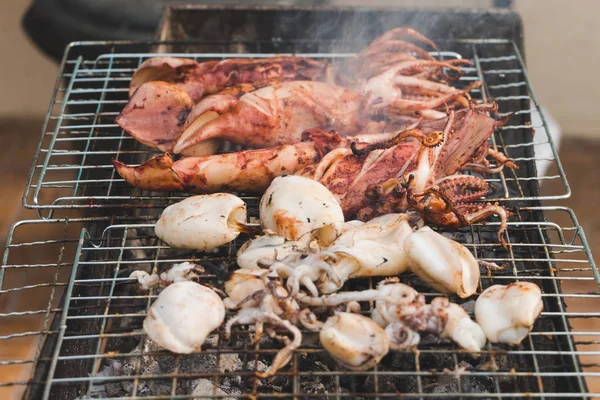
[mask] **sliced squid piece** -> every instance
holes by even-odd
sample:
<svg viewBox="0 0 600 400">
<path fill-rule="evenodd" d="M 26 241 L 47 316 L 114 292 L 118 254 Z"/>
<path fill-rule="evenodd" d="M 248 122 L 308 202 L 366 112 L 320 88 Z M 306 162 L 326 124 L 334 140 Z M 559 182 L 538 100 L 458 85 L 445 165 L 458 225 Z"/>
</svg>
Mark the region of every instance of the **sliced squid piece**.
<svg viewBox="0 0 600 400">
<path fill-rule="evenodd" d="M 405 350 L 413 348 L 419 344 L 420 340 L 420 335 L 402 323 L 402 322 L 397 321 L 391 323 L 385 327 L 385 331 L 390 341 L 390 348 L 394 350 Z"/>
<path fill-rule="evenodd" d="M 247 216 L 246 205 L 243 200 L 233 195 L 224 193 L 216 193 L 218 194 L 193 196 L 167 207 L 163 212 L 155 227 L 155 232 L 157 236 L 172 247 L 193 249 L 201 251 L 210 251 L 217 247 L 230 242 L 238 236 L 240 232 L 251 229 L 245 225 Z"/>
<path fill-rule="evenodd" d="M 305 247 L 297 242 L 288 240 L 272 232 L 268 232 L 264 235 L 259 236 L 248 241 L 238 250 L 237 257 L 237 263 L 240 268 L 257 269 L 268 268 L 278 261 L 282 261 L 288 257 L 298 254 L 302 254 Z"/>
<path fill-rule="evenodd" d="M 305 240 L 301 242 L 297 241 L 289 240 L 267 229 L 264 235 L 258 236 L 250 240 L 240 247 L 237 254 L 237 263 L 240 268 L 252 268 L 257 269 L 268 268 L 279 262 L 287 261 L 292 262 L 305 257 L 307 253 L 317 252 L 323 247 L 330 245 L 340 234 L 363 225 L 363 221 L 349 221 L 349 222 L 329 224 L 309 233 L 311 239 L 307 244 Z M 280 275 L 284 279 L 289 277 Z"/>
<path fill-rule="evenodd" d="M 434 314 L 438 315 L 440 319 L 446 319 L 446 323 L 442 332 L 442 336 L 449 338 L 463 348 L 473 353 L 479 352 L 486 342 L 486 336 L 480 325 L 471 319 L 466 311 L 459 305 L 451 302 L 446 298 L 438 297 L 433 300 L 431 304 Z"/>
<path fill-rule="evenodd" d="M 141 289 L 148 290 L 159 287 L 164 287 L 175 282 L 197 280 L 203 272 L 204 274 L 204 269 L 202 266 L 188 262 L 183 262 L 185 263 L 176 264 L 166 271 L 165 271 L 160 274 L 149 274 L 145 271 L 141 270 L 137 270 L 132 272 L 129 277 L 137 279 Z"/>
<path fill-rule="evenodd" d="M 334 255 L 334 260 L 330 262 L 342 283 L 351 278 L 378 276 L 391 276 L 400 274 L 408 268 L 402 242 L 413 232 L 408 220 L 408 216 L 404 214 L 387 214 L 371 220 L 356 229 L 349 230 L 336 239 L 325 251 L 328 256 Z M 341 288 L 336 283 L 326 279 L 322 279 L 317 287 L 324 293 L 331 293 Z"/>
<path fill-rule="evenodd" d="M 225 316 L 225 308 L 221 299 L 214 291 L 200 284 L 190 281 L 180 281 L 172 284 L 164 289 L 150 308 L 143 324 L 144 329 L 150 338 L 160 346 L 179 354 L 188 354 L 200 349 L 208 335 L 223 323 Z"/>
<path fill-rule="evenodd" d="M 494 285 L 484 290 L 477 300 L 475 306 L 475 316 L 477 321 L 481 326 L 490 342 L 495 343 L 505 343 L 515 345 L 519 344 L 531 330 L 535 321 L 543 309 L 543 305 L 540 288 L 535 284 L 528 282 L 518 282 L 507 285 Z"/>
<path fill-rule="evenodd" d="M 386 327 L 393 322 L 402 322 L 405 315 L 413 315 L 417 314 L 417 310 L 425 306 L 425 301 L 424 296 L 420 295 L 416 290 L 409 286 L 398 282 L 397 279 L 382 280 L 378 285 L 377 289 L 379 293 L 383 298 L 375 301 L 375 307 L 371 314 L 371 318 L 382 327 Z M 396 302 L 389 301 L 389 299 L 396 299 Z"/>
<path fill-rule="evenodd" d="M 314 180 L 297 176 L 283 176 L 274 179 L 262 197 L 260 203 L 260 218 L 263 228 L 271 230 L 281 236 L 291 240 L 310 240 L 308 233 L 327 225 L 344 221 L 343 213 L 339 204 L 333 195 L 322 185 Z"/>
<path fill-rule="evenodd" d="M 404 246 L 411 271 L 422 279 L 434 289 L 444 293 L 455 293 L 462 298 L 467 298 L 475 293 L 480 278 L 480 274 L 478 262 L 466 247 L 432 230 L 428 227 L 423 227 L 405 239 Z"/>
<path fill-rule="evenodd" d="M 259 305 L 259 300 L 252 297 L 255 293 L 266 290 L 265 278 L 277 278 L 277 275 L 269 273 L 269 271 L 257 269 L 242 268 L 233 272 L 227 282 L 225 282 L 225 291 L 228 296 L 224 301 L 227 308 L 230 309 L 255 307 Z"/>
<path fill-rule="evenodd" d="M 364 370 L 374 367 L 388 353 L 390 345 L 386 332 L 370 318 L 358 314 L 341 312 L 329 317 L 323 326 L 319 336 L 322 346 L 341 364 L 350 370 Z"/>
</svg>

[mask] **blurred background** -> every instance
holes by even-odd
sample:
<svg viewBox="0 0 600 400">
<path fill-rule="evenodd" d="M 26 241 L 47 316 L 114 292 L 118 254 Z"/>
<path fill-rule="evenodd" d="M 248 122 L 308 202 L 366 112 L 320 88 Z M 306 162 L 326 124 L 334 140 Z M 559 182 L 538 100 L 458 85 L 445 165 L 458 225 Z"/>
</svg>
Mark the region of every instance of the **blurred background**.
<svg viewBox="0 0 600 400">
<path fill-rule="evenodd" d="M 0 4 L 0 45 L 4 60 L 0 65 L 0 177 L 3 184 L 0 200 L 0 248 L 4 248 L 4 242 L 10 226 L 19 219 L 38 218 L 37 213 L 21 208 L 21 198 L 57 76 L 58 60 L 66 42 L 72 40 L 135 38 L 152 38 L 154 27 L 158 24 L 162 6 L 182 2 L 165 0 L 126 2 L 111 0 L 96 1 L 52 0 L 36 1 L 38 8 L 32 8 L 26 20 L 29 33 L 38 45 L 24 32 L 22 25 L 23 16 L 32 4 L 31 0 L 14 0 Z M 532 0 L 494 1 L 478 0 L 448 1 L 370 0 L 369 6 L 425 6 L 488 7 L 494 4 L 513 7 L 522 16 L 525 34 L 525 56 L 529 74 L 538 100 L 551 118 L 555 140 L 559 145 L 559 154 L 573 192 L 572 196 L 560 204 L 574 209 L 595 253 L 600 249 L 600 215 L 593 207 L 600 195 L 600 179 L 595 162 L 600 151 L 600 114 L 596 109 L 600 83 L 596 73 L 600 62 L 600 25 L 598 21 L 600 2 L 596 0 Z M 31 343 L 24 337 L 21 342 L 7 348 L 0 348 L 0 360 L 19 358 L 31 350 Z M 333 0 L 329 1 L 314 1 L 309 4 L 360 5 L 365 1 Z M 18 379 L 24 371 L 15 368 L 13 376 L 3 376 L 4 381 Z M 5 297 L 0 297 L 0 309 L 11 308 Z M 15 394 L 0 390 L 0 399 L 9 398 Z M 559 189 L 548 185 L 541 190 L 547 194 Z M 24 299 L 45 304 L 45 299 Z M 0 336 L 6 327 L 0 327 Z"/>
</svg>

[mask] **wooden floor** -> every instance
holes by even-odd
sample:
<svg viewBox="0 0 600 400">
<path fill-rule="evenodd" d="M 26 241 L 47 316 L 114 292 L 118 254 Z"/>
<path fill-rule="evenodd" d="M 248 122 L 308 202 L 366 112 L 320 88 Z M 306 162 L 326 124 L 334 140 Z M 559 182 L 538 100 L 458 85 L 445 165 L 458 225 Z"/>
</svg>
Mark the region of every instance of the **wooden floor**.
<svg viewBox="0 0 600 400">
<path fill-rule="evenodd" d="M 37 213 L 21 208 L 21 196 L 28 176 L 30 165 L 37 143 L 42 121 L 0 120 L 0 180 L 3 184 L 0 199 L 0 248 L 4 249 L 4 241 L 10 226 L 20 219 L 37 218 Z M 597 160 L 600 153 L 600 141 L 565 140 L 562 144 L 560 155 L 573 191 L 572 198 L 560 202 L 560 204 L 574 209 L 591 245 L 593 253 L 600 254 L 600 213 L 594 208 L 600 198 L 600 175 L 597 171 Z M 0 341 L 0 360 L 25 359 L 34 355 L 36 348 L 33 338 L 24 337 Z M 31 317 L 8 321 L 4 318 L 0 327 L 0 336 L 10 333 L 32 331 L 39 329 L 41 322 L 40 318 Z M 0 313 L 9 312 L 23 302 L 34 302 L 44 306 L 49 292 L 39 292 L 34 298 L 22 298 L 19 293 L 1 295 L 0 300 Z M 31 365 L 16 366 L 0 366 L 0 382 L 10 382 L 28 379 Z M 574 329 L 588 331 L 600 331 L 600 318 L 571 320 Z M 26 274 L 17 275 L 12 274 L 5 282 L 5 287 L 26 285 L 32 278 Z M 570 307 L 598 312 L 600 303 L 587 300 L 583 302 L 569 302 Z M 0 388 L 0 399 L 19 398 L 22 386 Z M 598 287 L 591 281 L 584 289 L 578 282 L 577 292 L 598 292 Z M 551 183 L 542 189 L 547 194 L 560 189 Z M 600 379 L 596 379 L 591 390 L 600 391 Z M 562 287 L 567 292 L 574 289 L 572 284 L 566 284 Z M 598 364 L 600 360 L 587 358 L 584 362 Z M 585 350 L 600 350 L 599 346 L 594 346 Z M 47 232 L 49 236 L 57 236 L 52 232 Z M 32 259 L 38 255 L 31 254 Z"/>
</svg>

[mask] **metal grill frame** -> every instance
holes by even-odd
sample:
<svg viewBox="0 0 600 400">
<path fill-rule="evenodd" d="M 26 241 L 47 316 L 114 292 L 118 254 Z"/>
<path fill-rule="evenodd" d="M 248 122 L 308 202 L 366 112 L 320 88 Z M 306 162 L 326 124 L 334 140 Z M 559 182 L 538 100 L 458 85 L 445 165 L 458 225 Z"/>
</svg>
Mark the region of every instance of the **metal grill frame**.
<svg viewBox="0 0 600 400">
<path fill-rule="evenodd" d="M 270 57 L 276 54 L 261 52 L 264 47 L 271 49 L 278 42 L 228 42 L 218 44 L 212 43 L 210 49 L 221 48 L 231 50 L 232 46 L 242 47 L 246 53 L 166 53 L 164 51 L 183 48 L 190 51 L 207 43 L 180 42 L 85 42 L 72 44 L 66 52 L 22 202 L 25 207 L 36 209 L 42 218 L 52 218 L 54 210 L 88 209 L 92 211 L 105 208 L 153 208 L 162 207 L 184 198 L 185 194 L 142 191 L 126 187 L 126 183 L 116 175 L 111 163 L 111 157 L 128 163 L 137 164 L 160 152 L 137 143 L 115 124 L 113 120 L 127 102 L 127 86 L 133 70 L 145 59 L 157 54 L 190 57 L 200 61 L 236 57 Z M 496 196 L 491 196 L 490 201 L 536 201 L 568 198 L 571 192 L 553 142 L 549 134 L 546 120 L 533 93 L 520 51 L 515 43 L 507 40 L 486 39 L 482 40 L 460 40 L 443 42 L 442 49 L 457 46 L 472 49 L 474 68 L 464 68 L 465 74 L 459 84 L 476 79 L 484 81 L 483 89 L 472 92 L 474 97 L 495 99 L 499 103 L 502 116 L 514 111 L 522 123 L 508 124 L 492 137 L 491 144 L 494 148 L 504 149 L 508 155 L 533 145 L 526 134 L 515 143 L 504 143 L 505 135 L 533 129 L 536 135 L 544 135 L 540 145 L 548 146 L 551 156 L 546 160 L 556 167 L 557 174 L 537 178 L 535 170 L 525 168 L 526 173 L 507 171 L 492 175 L 486 180 L 500 187 Z M 564 192 L 542 197 L 536 190 L 529 190 L 524 185 L 557 179 L 563 183 Z M 335 60 L 351 56 L 352 52 L 330 53 L 320 51 L 295 55 Z M 479 53 L 494 47 L 507 49 L 507 54 L 494 57 L 481 57 Z M 537 160 L 532 151 L 526 150 L 533 156 L 516 158 L 517 164 L 523 167 Z M 311 49 L 314 43 L 300 41 L 285 44 L 294 48 Z M 532 113 L 538 113 L 543 125 L 532 127 L 527 124 Z M 93 53 L 104 52 L 101 56 L 89 59 L 84 55 L 88 50 Z M 61 191 L 46 200 L 44 194 L 47 189 Z M 459 54 L 451 51 L 440 52 L 442 57 L 453 58 Z M 493 79 L 508 79 L 506 84 L 488 84 Z M 317 44 L 321 46 L 341 46 L 338 42 Z M 60 174 L 76 173 L 76 177 L 63 178 Z M 354 48 L 352 44 L 345 43 L 343 49 Z M 503 104 L 518 105 L 508 110 Z M 505 62 L 515 67 L 502 68 Z"/>
<path fill-rule="evenodd" d="M 309 344 L 296 351 L 292 364 L 281 371 L 281 375 L 289 377 L 291 390 L 264 394 L 255 386 L 249 385 L 250 393 L 221 395 L 228 398 L 270 398 L 274 396 L 285 398 L 398 398 L 398 394 L 390 390 L 378 390 L 367 393 L 351 393 L 338 391 L 350 375 L 370 376 L 371 384 L 377 387 L 390 376 L 415 380 L 417 385 L 412 393 L 403 393 L 404 398 L 592 398 L 600 394 L 587 392 L 586 384 L 600 379 L 597 363 L 584 362 L 586 357 L 600 355 L 600 329 L 589 332 L 571 331 L 569 324 L 583 318 L 598 318 L 600 314 L 579 311 L 578 302 L 597 302 L 600 297 L 600 278 L 583 231 L 571 210 L 560 207 L 531 207 L 518 209 L 516 219 L 508 226 L 512 238 L 524 232 L 528 237 L 540 239 L 536 242 L 519 241 L 504 257 L 497 243 L 475 240 L 465 244 L 481 259 L 509 264 L 505 272 L 492 272 L 491 277 L 482 275 L 484 287 L 491 283 L 506 283 L 519 279 L 532 281 L 544 287 L 545 309 L 532 334 L 518 348 L 486 345 L 481 360 L 500 363 L 501 357 L 528 362 L 526 368 L 510 370 L 510 362 L 494 372 L 475 367 L 459 379 L 456 393 L 428 393 L 426 383 L 445 374 L 442 368 L 457 365 L 461 360 L 474 361 L 449 342 L 422 342 L 419 353 L 399 353 L 399 357 L 414 360 L 414 368 L 394 371 L 380 367 L 359 374 L 338 368 L 328 371 L 295 370 L 304 354 L 319 354 L 320 360 L 329 358 L 318 345 Z M 39 287 L 66 288 L 63 304 L 38 310 L 26 310 L 0 315 L 0 320 L 32 314 L 45 315 L 44 326 L 37 332 L 17 332 L 0 338 L 0 342 L 24 335 L 37 335 L 41 341 L 36 356 L 29 360 L 11 360 L 0 362 L 0 367 L 13 364 L 34 363 L 37 373 L 29 380 L 1 385 L 25 385 L 33 397 L 55 398 L 58 392 L 62 398 L 72 398 L 57 390 L 73 389 L 79 395 L 85 394 L 91 383 L 103 380 L 96 375 L 104 359 L 124 359 L 127 355 L 112 351 L 107 343 L 120 337 L 145 336 L 140 330 L 111 331 L 110 322 L 122 318 L 141 318 L 143 314 L 120 313 L 119 302 L 142 302 L 141 310 L 147 309 L 156 294 L 137 294 L 131 298 L 119 298 L 114 289 L 135 283 L 119 273 L 130 266 L 150 265 L 153 270 L 161 270 L 175 262 L 194 260 L 207 266 L 213 257 L 231 256 L 242 241 L 223 247 L 217 255 L 187 253 L 176 257 L 159 257 L 160 252 L 178 252 L 151 238 L 153 218 L 112 218 L 98 219 L 46 220 L 23 221 L 12 227 L 4 255 L 1 282 L 6 271 L 27 268 L 33 271 L 49 268 L 56 270 L 52 281 L 8 289 L 2 286 L 0 293 L 17 292 L 29 293 Z M 216 396 L 182 395 L 176 383 L 204 376 L 214 382 L 235 375 L 249 380 L 255 368 L 255 362 L 245 362 L 243 371 L 219 371 L 218 361 L 214 370 L 179 373 L 177 369 L 159 378 L 145 375 L 139 369 L 130 376 L 112 379 L 137 383 L 161 379 L 171 382 L 172 392 L 155 398 L 220 398 Z M 247 339 L 244 328 L 235 330 L 241 338 L 230 345 L 222 339 L 222 327 L 218 332 L 219 342 L 202 353 L 215 355 L 217 360 L 227 353 L 247 354 L 250 360 L 266 355 L 267 360 L 273 356 L 274 349 L 239 348 L 239 342 Z M 65 234 L 61 237 L 21 243 L 14 240 L 21 229 L 32 229 L 47 224 L 63 226 Z M 53 245 L 59 246 L 53 253 L 58 259 L 55 263 L 16 265 L 11 262 L 16 252 L 38 253 Z M 338 390 L 327 394 L 309 395 L 300 391 L 301 383 L 316 376 L 333 379 Z M 464 391 L 465 379 L 485 379 L 493 379 L 496 393 L 470 393 Z M 476 238 L 497 229 L 497 223 L 463 229 L 461 238 Z M 64 255 L 74 250 L 76 255 L 70 276 L 59 279 L 58 270 L 71 267 Z M 425 360 L 441 354 L 448 354 L 448 363 L 432 369 Z M 142 235 L 139 229 L 134 235 L 149 237 L 153 244 L 131 239 L 132 228 L 146 229 Z M 173 357 L 162 350 L 134 356 L 141 361 L 142 356 Z M 560 284 L 577 284 L 574 293 L 561 293 Z M 506 380 L 514 381 L 515 391 L 500 391 Z M 86 321 L 96 322 L 91 331 L 79 331 Z M 139 259 L 135 255 L 139 249 L 149 250 L 149 256 Z M 80 291 L 85 288 L 99 291 L 95 298 Z M 82 345 L 66 345 L 90 340 L 88 354 Z M 80 368 L 78 376 L 70 376 L 73 364 Z M 547 221 L 535 219 L 543 213 L 553 219 Z M 98 227 L 93 233 L 84 228 L 91 224 Z M 174 365 L 181 366 L 181 356 L 176 356 Z M 561 390 L 551 385 L 568 382 Z M 211 280 L 211 269 L 207 268 L 207 279 Z M 429 300 L 435 293 L 427 290 Z M 561 225 L 554 219 L 567 221 Z M 147 398 L 141 395 L 128 398 Z M 366 278 L 363 283 L 373 285 Z M 519 390 L 519 384 L 527 388 Z"/>
</svg>

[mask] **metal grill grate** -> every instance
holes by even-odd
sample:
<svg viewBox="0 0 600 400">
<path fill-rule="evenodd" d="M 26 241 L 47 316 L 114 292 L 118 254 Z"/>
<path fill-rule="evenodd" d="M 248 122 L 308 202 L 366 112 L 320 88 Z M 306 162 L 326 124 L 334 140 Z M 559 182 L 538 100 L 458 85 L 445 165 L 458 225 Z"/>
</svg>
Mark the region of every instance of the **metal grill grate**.
<svg viewBox="0 0 600 400">
<path fill-rule="evenodd" d="M 317 58 L 326 58 L 335 62 L 348 56 L 360 46 L 344 42 L 279 42 L 274 40 L 268 43 L 254 42 L 210 43 L 211 54 L 201 53 L 207 44 L 117 44 L 77 44 L 70 46 L 64 60 L 57 88 L 54 96 L 23 200 L 25 207 L 37 209 L 42 217 L 49 218 L 53 215 L 51 210 L 81 208 L 131 207 L 140 208 L 162 207 L 185 196 L 179 193 L 164 193 L 143 191 L 129 187 L 114 171 L 110 160 L 114 158 L 130 164 L 139 164 L 157 152 L 138 143 L 115 124 L 114 119 L 127 102 L 127 88 L 133 72 L 141 62 L 159 52 L 172 51 L 167 55 L 191 57 L 199 61 L 232 57 L 269 57 L 277 53 L 290 53 Z M 500 129 L 491 140 L 493 145 L 515 160 L 520 169 L 502 172 L 486 178 L 498 188 L 492 200 L 527 200 L 564 198 L 570 196 L 570 190 L 547 128 L 546 122 L 532 93 L 521 56 L 514 42 L 502 40 L 441 42 L 439 47 L 450 50 L 437 54 L 443 58 L 454 58 L 460 55 L 473 61 L 476 67 L 464 68 L 465 74 L 458 82 L 459 86 L 477 79 L 484 81 L 483 89 L 473 92 L 474 97 L 492 99 L 498 102 L 501 115 L 517 112 L 510 124 Z M 539 197 L 539 184 L 549 180 L 559 180 L 564 190 L 551 196 Z M 551 165 L 549 176 L 537 176 L 534 162 L 545 162 Z M 534 132 L 538 143 L 535 151 L 541 156 L 534 155 L 532 140 Z M 531 118 L 541 124 L 530 126 Z M 223 53 L 214 53 L 215 49 L 222 49 Z"/>
<path fill-rule="evenodd" d="M 599 276 L 581 228 L 570 209 L 556 207 L 520 208 L 509 226 L 511 249 L 507 253 L 494 239 L 497 225 L 478 225 L 452 233 L 454 237 L 472 250 L 478 258 L 508 265 L 504 270 L 482 274 L 481 288 L 521 280 L 534 282 L 542 287 L 545 308 L 532 333 L 517 347 L 488 344 L 479 358 L 473 358 L 448 341 L 425 337 L 417 352 L 392 352 L 373 370 L 358 373 L 342 369 L 327 354 L 309 332 L 305 332 L 303 345 L 295 354 L 291 363 L 275 377 L 261 382 L 253 380 L 254 372 L 269 364 L 279 345 L 268 340 L 250 347 L 246 327 L 238 327 L 229 343 L 224 339 L 222 329 L 212 336 L 200 354 L 176 356 L 152 347 L 141 328 L 141 322 L 156 293 L 140 293 L 128 275 L 134 269 L 161 271 L 178 261 L 197 261 L 208 271 L 203 281 L 220 286 L 235 263 L 234 255 L 243 238 L 210 254 L 171 249 L 154 237 L 152 220 L 100 219 L 95 221 L 93 232 L 82 228 L 89 220 L 53 220 L 27 221 L 17 224 L 11 232 L 4 259 L 2 297 L 10 293 L 31 297 L 39 290 L 52 290 L 55 300 L 60 298 L 59 291 L 66 290 L 63 304 L 52 301 L 45 306 L 0 315 L 0 327 L 19 318 L 38 316 L 44 321 L 37 330 L 7 332 L 0 339 L 4 345 L 24 335 L 46 340 L 32 357 L 2 361 L 0 369 L 29 364 L 37 366 L 34 377 L 1 385 L 25 385 L 33 398 L 82 398 L 87 395 L 102 398 L 343 398 L 550 398 L 592 398 L 586 387 L 598 391 L 600 387 L 600 330 L 597 311 L 600 304 Z M 9 288 L 10 274 L 26 269 L 37 281 Z M 401 278 L 431 298 L 434 294 L 417 279 L 408 276 Z M 19 242 L 18 237 L 26 232 L 39 232 L 42 241 Z M 346 285 L 346 289 L 370 287 L 375 281 L 361 279 Z M 49 240 L 42 227 L 53 227 L 53 239 Z M 69 279 L 70 260 L 75 260 Z M 34 254 L 35 264 L 26 260 Z"/>
</svg>

